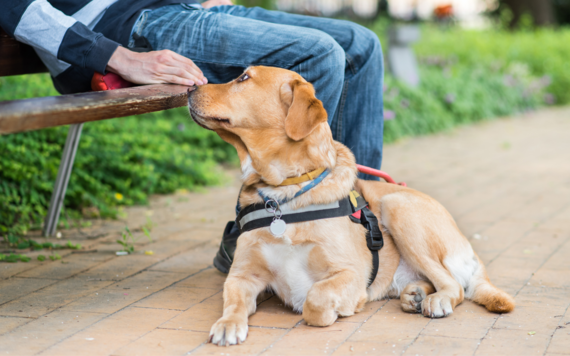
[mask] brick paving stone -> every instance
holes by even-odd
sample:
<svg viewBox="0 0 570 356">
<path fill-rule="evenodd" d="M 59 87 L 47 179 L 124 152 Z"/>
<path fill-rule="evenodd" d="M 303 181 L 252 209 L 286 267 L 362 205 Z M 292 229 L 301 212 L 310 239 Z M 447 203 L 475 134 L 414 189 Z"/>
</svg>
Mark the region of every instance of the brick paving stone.
<svg viewBox="0 0 570 356">
<path fill-rule="evenodd" d="M 119 281 L 131 276 L 159 262 L 160 258 L 154 256 L 139 254 L 114 257 L 108 261 L 80 274 L 81 277 L 94 280 L 111 281 Z"/>
<path fill-rule="evenodd" d="M 34 291 L 45 287 L 49 285 L 57 282 L 57 280 L 49 279 L 23 278 L 13 278 L 5 280 L 0 280 L 1 293 L 0 294 L 0 306 L 8 302 L 16 299 L 20 297 L 28 294 Z"/>
<path fill-rule="evenodd" d="M 208 268 L 210 269 L 203 270 L 177 283 L 177 286 L 180 286 L 194 288 L 212 288 L 222 290 L 224 282 L 225 282 L 227 275 L 220 272 L 214 268 Z"/>
<path fill-rule="evenodd" d="M 272 344 L 284 336 L 289 331 L 282 329 L 274 329 L 268 328 L 250 327 L 248 331 L 248 335 L 245 343 L 227 348 L 211 344 L 204 344 L 199 348 L 190 354 L 203 356 L 207 355 L 218 356 L 223 353 L 225 356 L 240 355 L 254 355 L 259 354 L 266 349 L 267 351 L 263 353 L 267 355 L 276 354 L 280 354 L 272 352 Z M 207 336 L 209 334 L 203 334 Z"/>
<path fill-rule="evenodd" d="M 192 288 L 182 287 L 176 285 L 157 292 L 135 303 L 134 306 L 162 309 L 186 310 L 192 306 L 203 301 L 204 300 L 219 292 L 219 289 L 199 288 Z"/>
<path fill-rule="evenodd" d="M 23 316 L 35 318 L 39 317 L 51 311 L 82 297 L 93 293 L 112 283 L 110 282 L 89 281 L 83 278 L 75 277 L 70 279 L 59 281 L 39 291 L 34 292 L 0 306 L 0 315 L 5 316 Z"/>
<path fill-rule="evenodd" d="M 179 254 L 173 257 L 159 263 L 152 267 L 151 270 L 160 271 L 177 272 L 191 274 L 195 273 L 212 265 L 212 261 L 219 246 L 211 245 L 196 248 Z"/>
<path fill-rule="evenodd" d="M 383 300 L 370 302 L 365 305 L 363 310 L 360 312 L 348 317 L 339 317 L 338 322 L 355 322 L 360 323 L 364 322 L 372 316 L 389 301 L 385 299 Z"/>
<path fill-rule="evenodd" d="M 285 306 L 283 302 L 278 297 L 274 296 L 258 305 L 256 313 L 249 318 L 248 324 L 252 326 L 283 328 L 292 328 L 303 319 L 301 314 L 296 313 L 289 307 Z"/>
<path fill-rule="evenodd" d="M 32 321 L 34 319 L 28 318 L 16 317 L 12 317 L 0 316 L 0 335 L 4 334 L 20 326 Z"/>
<path fill-rule="evenodd" d="M 183 274 L 146 271 L 132 277 L 116 283 L 92 293 L 71 303 L 63 308 L 67 310 L 92 312 L 107 313 L 113 313 L 134 303 L 150 295 L 171 285 L 185 277 Z"/>
<path fill-rule="evenodd" d="M 559 324 L 560 319 L 555 317 L 563 314 L 568 306 L 557 307 L 549 306 L 532 307 L 526 306 L 518 306 L 515 310 L 510 313 L 504 314 L 499 318 L 493 328 L 498 329 L 520 330 L 528 332 L 539 331 L 552 334 Z"/>
<path fill-rule="evenodd" d="M 475 353 L 476 356 L 493 355 L 542 355 L 545 351 L 550 339 L 550 334 L 545 334 L 538 332 L 532 336 L 528 334 L 529 331 L 501 329 L 491 329 L 485 338 L 481 342 Z"/>
<path fill-rule="evenodd" d="M 477 348 L 479 341 L 476 339 L 463 338 L 420 335 L 409 348 L 405 350 L 404 355 L 419 355 L 417 354 L 426 355 L 472 355 Z"/>
<path fill-rule="evenodd" d="M 18 274 L 37 267 L 42 265 L 47 262 L 43 263 L 34 259 L 27 263 L 4 263 L 0 264 L 0 284 L 2 279 L 7 279 Z"/>
<path fill-rule="evenodd" d="M 46 349 L 60 341 L 93 324 L 107 316 L 107 314 L 63 311 L 58 310 L 47 315 L 34 320 L 29 323 L 18 328 L 9 333 L 0 336 L 0 348 L 3 354 L 8 354 L 21 356 L 32 355 L 36 354 Z"/>
<path fill-rule="evenodd" d="M 223 300 L 222 293 L 218 291 L 218 293 L 200 303 L 193 306 L 176 317 L 160 326 L 162 328 L 177 329 L 194 331 L 209 332 L 213 324 L 222 316 L 223 308 Z"/>
<path fill-rule="evenodd" d="M 555 331 L 547 350 L 547 355 L 548 353 L 555 354 L 570 354 L 570 313 L 568 309 L 567 309 L 564 315 L 559 318 L 559 323 L 558 327 Z"/>
<path fill-rule="evenodd" d="M 431 320 L 418 314 L 405 313 L 401 309 L 399 300 L 395 299 L 389 301 L 363 324 L 336 350 L 335 354 L 345 355 L 354 352 L 354 354 L 362 354 L 362 352 L 377 351 L 381 351 L 377 354 L 396 353 L 400 353 L 414 341 Z"/>
<path fill-rule="evenodd" d="M 113 256 L 97 253 L 95 254 L 73 254 L 66 256 L 60 261 L 54 261 L 24 272 L 17 275 L 18 277 L 37 278 L 64 279 L 72 276 L 97 265 L 114 257 Z"/>
<path fill-rule="evenodd" d="M 165 356 L 174 355 L 178 356 L 186 354 L 199 346 L 204 342 L 205 334 L 200 332 L 195 332 L 182 330 L 162 329 L 155 329 L 139 338 L 127 345 L 117 350 L 112 352 L 112 356 L 154 356 L 158 355 Z"/>
<path fill-rule="evenodd" d="M 474 339 L 480 339 L 484 337 L 490 327 L 492 327 L 499 316 L 497 314 L 489 312 L 482 306 L 466 300 L 456 307 L 452 315 L 445 318 L 431 320 L 421 333 L 422 336 L 433 336 L 453 338 Z"/>
<path fill-rule="evenodd" d="M 544 285 L 527 285 L 519 291 L 515 298 L 517 306 L 542 307 L 564 307 L 570 305 L 570 288 L 548 287 Z"/>
<path fill-rule="evenodd" d="M 138 308 L 128 308 L 106 318 L 95 324 L 76 333 L 72 336 L 51 347 L 41 355 L 106 355 L 111 354 L 158 327 L 161 324 L 170 319 L 180 312 L 177 311 L 162 309 Z"/>
<path fill-rule="evenodd" d="M 330 354 L 350 336 L 358 327 L 359 323 L 336 322 L 332 325 L 327 327 L 311 327 L 303 323 L 293 329 L 286 334 L 278 341 L 271 345 L 263 354 L 272 355 L 325 355 Z"/>
</svg>

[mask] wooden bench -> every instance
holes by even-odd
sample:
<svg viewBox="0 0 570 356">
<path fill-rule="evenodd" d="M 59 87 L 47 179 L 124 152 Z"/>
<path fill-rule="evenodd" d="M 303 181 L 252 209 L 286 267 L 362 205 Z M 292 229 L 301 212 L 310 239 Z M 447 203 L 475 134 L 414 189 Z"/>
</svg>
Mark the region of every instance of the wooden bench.
<svg viewBox="0 0 570 356">
<path fill-rule="evenodd" d="M 83 124 L 87 122 L 121 117 L 170 109 L 187 105 L 187 95 L 188 87 L 177 85 L 161 84 L 163 85 L 148 85 L 110 91 L 95 92 L 0 102 L 0 135 L 22 132 L 64 125 L 70 126 L 43 230 L 43 236 L 51 236 L 55 233 L 79 141 Z M 31 47 L 18 42 L 11 38 L 0 27 L 0 77 L 5 76 L 48 72 L 46 68 Z"/>
</svg>

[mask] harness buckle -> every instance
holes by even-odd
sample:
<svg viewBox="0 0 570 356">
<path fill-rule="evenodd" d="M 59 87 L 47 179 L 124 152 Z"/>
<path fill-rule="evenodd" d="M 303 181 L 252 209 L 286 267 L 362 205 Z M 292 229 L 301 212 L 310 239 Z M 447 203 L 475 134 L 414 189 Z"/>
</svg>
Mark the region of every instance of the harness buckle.
<svg viewBox="0 0 570 356">
<path fill-rule="evenodd" d="M 383 246 L 383 238 L 381 230 L 380 230 L 378 221 L 376 217 L 369 208 L 366 207 L 361 210 L 362 211 L 361 216 L 362 225 L 368 230 L 366 234 L 367 248 L 368 246 L 369 250 L 376 251 L 380 250 Z"/>
</svg>

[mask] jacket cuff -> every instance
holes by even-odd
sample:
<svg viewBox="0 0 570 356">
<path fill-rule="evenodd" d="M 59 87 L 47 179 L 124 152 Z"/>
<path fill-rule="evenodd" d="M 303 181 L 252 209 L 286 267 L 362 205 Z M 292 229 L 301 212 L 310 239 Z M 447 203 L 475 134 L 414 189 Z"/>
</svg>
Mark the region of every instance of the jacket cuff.
<svg viewBox="0 0 570 356">
<path fill-rule="evenodd" d="M 102 74 L 106 74 L 106 70 L 107 64 L 113 54 L 120 45 L 120 44 L 105 37 L 101 36 L 97 41 L 90 51 L 86 57 L 85 67 L 91 69 Z"/>
<path fill-rule="evenodd" d="M 60 45 L 57 58 L 81 68 L 85 68 L 96 71 L 102 74 L 106 74 L 106 67 L 109 60 L 119 44 L 103 36 L 102 34 L 93 32 L 84 25 L 76 21 L 66 32 Z"/>
</svg>

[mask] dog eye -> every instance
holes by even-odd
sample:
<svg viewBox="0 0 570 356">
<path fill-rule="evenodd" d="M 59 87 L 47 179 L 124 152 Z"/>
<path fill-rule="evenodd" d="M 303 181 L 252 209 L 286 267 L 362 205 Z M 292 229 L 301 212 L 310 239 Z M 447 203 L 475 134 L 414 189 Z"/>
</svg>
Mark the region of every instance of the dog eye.
<svg viewBox="0 0 570 356">
<path fill-rule="evenodd" d="M 243 74 L 243 75 L 238 78 L 237 82 L 242 82 L 248 79 L 250 79 L 249 75 L 246 73 Z"/>
</svg>

